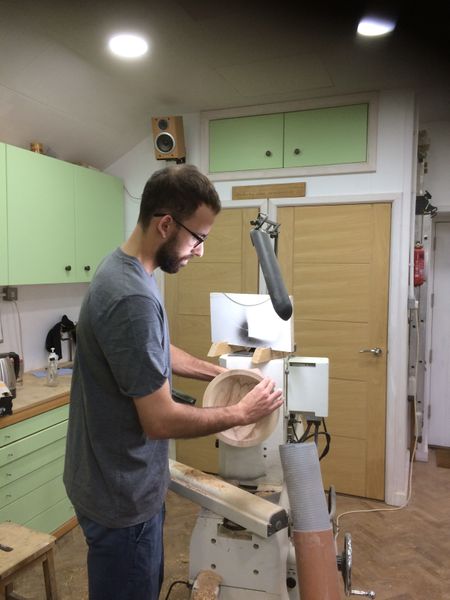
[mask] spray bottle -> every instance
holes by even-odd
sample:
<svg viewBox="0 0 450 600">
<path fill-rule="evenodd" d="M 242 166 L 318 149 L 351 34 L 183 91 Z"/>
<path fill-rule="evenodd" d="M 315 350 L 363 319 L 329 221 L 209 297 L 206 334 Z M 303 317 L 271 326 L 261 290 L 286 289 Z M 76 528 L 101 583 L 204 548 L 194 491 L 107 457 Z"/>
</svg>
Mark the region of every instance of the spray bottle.
<svg viewBox="0 0 450 600">
<path fill-rule="evenodd" d="M 48 356 L 47 373 L 46 384 L 51 387 L 57 386 L 58 382 L 58 355 L 55 353 L 54 348 L 51 348 L 51 351 Z"/>
</svg>

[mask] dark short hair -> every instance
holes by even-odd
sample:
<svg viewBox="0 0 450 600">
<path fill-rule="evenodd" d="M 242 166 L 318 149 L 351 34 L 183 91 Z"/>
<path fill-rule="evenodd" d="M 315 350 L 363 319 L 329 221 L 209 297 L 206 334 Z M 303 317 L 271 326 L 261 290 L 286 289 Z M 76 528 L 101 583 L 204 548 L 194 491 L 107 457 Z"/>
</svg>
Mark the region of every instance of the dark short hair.
<svg viewBox="0 0 450 600">
<path fill-rule="evenodd" d="M 154 172 L 145 185 L 141 200 L 138 222 L 145 231 L 148 226 L 153 214 L 167 213 L 180 220 L 188 219 L 201 205 L 206 205 L 216 214 L 221 210 L 221 204 L 217 191 L 209 179 L 193 165 L 185 164 L 178 164 L 169 166 Z"/>
</svg>

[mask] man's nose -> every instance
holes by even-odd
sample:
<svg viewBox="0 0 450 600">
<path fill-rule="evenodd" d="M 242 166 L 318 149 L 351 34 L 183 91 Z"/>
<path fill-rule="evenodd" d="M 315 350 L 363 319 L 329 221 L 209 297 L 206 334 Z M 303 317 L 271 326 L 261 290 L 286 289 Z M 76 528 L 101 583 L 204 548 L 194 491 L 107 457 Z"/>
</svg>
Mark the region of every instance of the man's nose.
<svg viewBox="0 0 450 600">
<path fill-rule="evenodd" d="M 196 256 L 202 257 L 204 253 L 204 243 L 202 243 L 200 244 L 194 248 L 193 247 L 192 253 Z"/>
</svg>

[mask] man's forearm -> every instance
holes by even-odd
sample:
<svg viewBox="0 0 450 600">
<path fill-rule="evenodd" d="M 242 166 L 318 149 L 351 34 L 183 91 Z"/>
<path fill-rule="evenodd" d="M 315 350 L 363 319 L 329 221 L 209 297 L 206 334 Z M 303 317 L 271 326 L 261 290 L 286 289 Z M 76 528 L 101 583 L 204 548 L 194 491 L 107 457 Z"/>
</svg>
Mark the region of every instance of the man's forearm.
<svg viewBox="0 0 450 600">
<path fill-rule="evenodd" d="M 226 370 L 226 369 L 213 363 L 197 358 L 175 346 L 171 345 L 172 372 L 176 375 L 200 380 L 209 381 Z"/>
</svg>

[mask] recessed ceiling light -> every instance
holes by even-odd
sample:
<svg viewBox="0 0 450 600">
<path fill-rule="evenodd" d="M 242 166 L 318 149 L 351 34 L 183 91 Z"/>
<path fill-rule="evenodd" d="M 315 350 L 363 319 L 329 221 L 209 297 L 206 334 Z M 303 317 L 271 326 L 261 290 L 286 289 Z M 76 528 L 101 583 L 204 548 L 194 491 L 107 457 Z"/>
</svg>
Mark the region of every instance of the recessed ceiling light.
<svg viewBox="0 0 450 600">
<path fill-rule="evenodd" d="M 359 23 L 357 30 L 358 34 L 371 37 L 381 36 L 391 32 L 395 29 L 396 22 L 392 20 L 376 17 L 363 17 Z"/>
<path fill-rule="evenodd" d="M 148 50 L 148 44 L 146 40 L 140 36 L 133 34 L 120 34 L 114 36 L 110 39 L 108 44 L 111 51 L 116 55 L 123 58 L 137 58 L 144 55 Z"/>
</svg>

